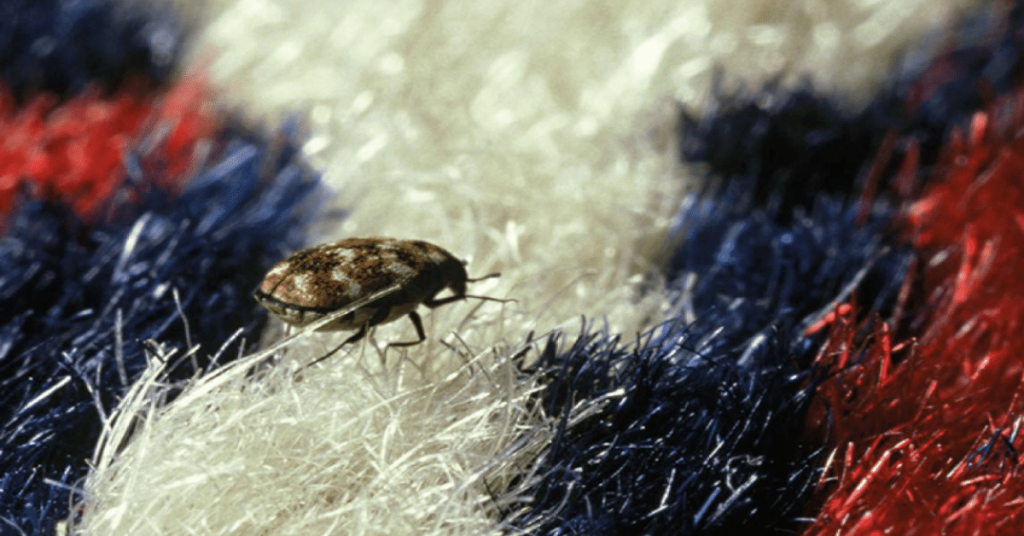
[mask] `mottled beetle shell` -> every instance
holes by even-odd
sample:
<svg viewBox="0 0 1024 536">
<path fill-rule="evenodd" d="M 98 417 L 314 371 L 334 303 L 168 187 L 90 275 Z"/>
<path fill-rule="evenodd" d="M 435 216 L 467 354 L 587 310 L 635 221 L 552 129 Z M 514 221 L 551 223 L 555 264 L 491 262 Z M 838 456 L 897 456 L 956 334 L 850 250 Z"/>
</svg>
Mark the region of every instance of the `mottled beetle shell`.
<svg viewBox="0 0 1024 536">
<path fill-rule="evenodd" d="M 389 322 L 408 314 L 424 301 L 429 300 L 447 287 L 454 296 L 465 296 L 467 276 L 463 263 L 446 250 L 424 241 L 383 238 L 354 238 L 302 250 L 276 264 L 267 274 L 254 294 L 257 301 L 288 324 L 303 326 L 351 304 L 366 296 L 398 284 L 397 290 L 322 327 L 319 331 L 356 330 L 365 326 L 376 313 L 385 307 L 389 309 L 387 318 L 377 323 Z"/>
</svg>

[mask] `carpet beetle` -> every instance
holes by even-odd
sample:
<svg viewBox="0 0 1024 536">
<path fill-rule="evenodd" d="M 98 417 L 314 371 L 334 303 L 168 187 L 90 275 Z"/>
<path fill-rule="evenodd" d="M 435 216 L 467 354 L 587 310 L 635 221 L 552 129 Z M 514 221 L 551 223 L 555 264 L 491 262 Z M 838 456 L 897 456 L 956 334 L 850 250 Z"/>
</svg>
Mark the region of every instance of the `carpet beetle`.
<svg viewBox="0 0 1024 536">
<path fill-rule="evenodd" d="M 301 327 L 352 304 L 362 298 L 396 285 L 396 290 L 321 327 L 318 331 L 358 330 L 338 347 L 362 339 L 373 326 L 393 321 L 407 315 L 416 329 L 418 340 L 394 343 L 388 346 L 408 346 L 418 344 L 426 339 L 420 316 L 415 310 L 420 304 L 433 308 L 470 297 L 498 301 L 508 301 L 466 294 L 466 283 L 499 276 L 496 272 L 473 280 L 468 277 L 463 262 L 441 247 L 424 241 L 387 238 L 352 238 L 302 250 L 279 262 L 268 272 L 254 294 L 256 301 L 289 325 Z M 437 294 L 448 288 L 452 295 L 438 300 Z"/>
</svg>

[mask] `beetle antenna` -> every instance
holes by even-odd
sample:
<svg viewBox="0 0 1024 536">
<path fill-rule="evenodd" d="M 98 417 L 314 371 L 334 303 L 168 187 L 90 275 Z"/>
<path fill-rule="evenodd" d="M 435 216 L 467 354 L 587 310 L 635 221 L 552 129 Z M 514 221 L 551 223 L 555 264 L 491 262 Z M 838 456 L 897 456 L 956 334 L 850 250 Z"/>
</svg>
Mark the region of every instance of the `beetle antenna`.
<svg viewBox="0 0 1024 536">
<path fill-rule="evenodd" d="M 500 277 L 501 273 L 496 271 L 495 273 L 488 274 L 477 278 L 467 278 L 466 281 L 469 282 L 475 282 L 492 278 Z"/>
<path fill-rule="evenodd" d="M 515 299 L 502 299 L 485 296 L 473 295 L 466 294 L 462 297 L 467 298 L 473 298 L 480 299 L 486 301 L 493 301 L 502 303 L 515 302 L 519 301 Z"/>
</svg>

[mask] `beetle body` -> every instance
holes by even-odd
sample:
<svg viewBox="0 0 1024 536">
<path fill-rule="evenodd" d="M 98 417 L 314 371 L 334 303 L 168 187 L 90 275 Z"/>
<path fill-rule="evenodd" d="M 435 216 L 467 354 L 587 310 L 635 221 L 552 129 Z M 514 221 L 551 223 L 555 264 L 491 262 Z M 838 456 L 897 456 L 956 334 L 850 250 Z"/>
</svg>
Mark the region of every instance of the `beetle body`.
<svg viewBox="0 0 1024 536">
<path fill-rule="evenodd" d="M 417 344 L 425 339 L 421 320 L 415 310 L 421 303 L 431 308 L 466 298 L 466 284 L 470 281 L 462 261 L 438 246 L 424 241 L 387 238 L 354 238 L 301 250 L 276 264 L 267 274 L 254 294 L 255 299 L 272 313 L 290 325 L 301 327 L 348 306 L 365 297 L 394 286 L 396 290 L 338 318 L 322 327 L 319 331 L 359 330 L 343 344 L 362 338 L 370 327 L 395 320 L 408 315 L 416 328 L 419 340 L 406 343 L 391 343 L 396 346 Z M 447 288 L 452 295 L 438 300 L 435 296 Z"/>
</svg>

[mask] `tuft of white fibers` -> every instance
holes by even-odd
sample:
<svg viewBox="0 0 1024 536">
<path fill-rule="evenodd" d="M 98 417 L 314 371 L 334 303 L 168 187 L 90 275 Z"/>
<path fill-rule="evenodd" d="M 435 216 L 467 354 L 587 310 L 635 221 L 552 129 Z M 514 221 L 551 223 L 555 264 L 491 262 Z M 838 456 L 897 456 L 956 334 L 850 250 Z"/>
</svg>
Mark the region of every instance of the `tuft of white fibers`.
<svg viewBox="0 0 1024 536">
<path fill-rule="evenodd" d="M 519 356 L 529 347 L 487 349 L 444 371 L 390 355 L 384 371 L 378 355 L 341 357 L 342 366 L 302 368 L 279 349 L 283 344 L 233 362 L 189 384 L 168 403 L 173 388 L 161 382 L 172 355 L 157 355 L 109 420 L 84 488 L 85 507 L 74 534 L 117 535 L 228 534 L 467 535 L 497 534 L 500 505 L 494 497 L 518 478 L 547 441 L 549 429 L 532 400 L 538 385 L 518 371 Z M 284 362 L 267 367 L 266 359 L 274 357 Z M 305 339 L 309 330 L 285 342 Z"/>
</svg>

